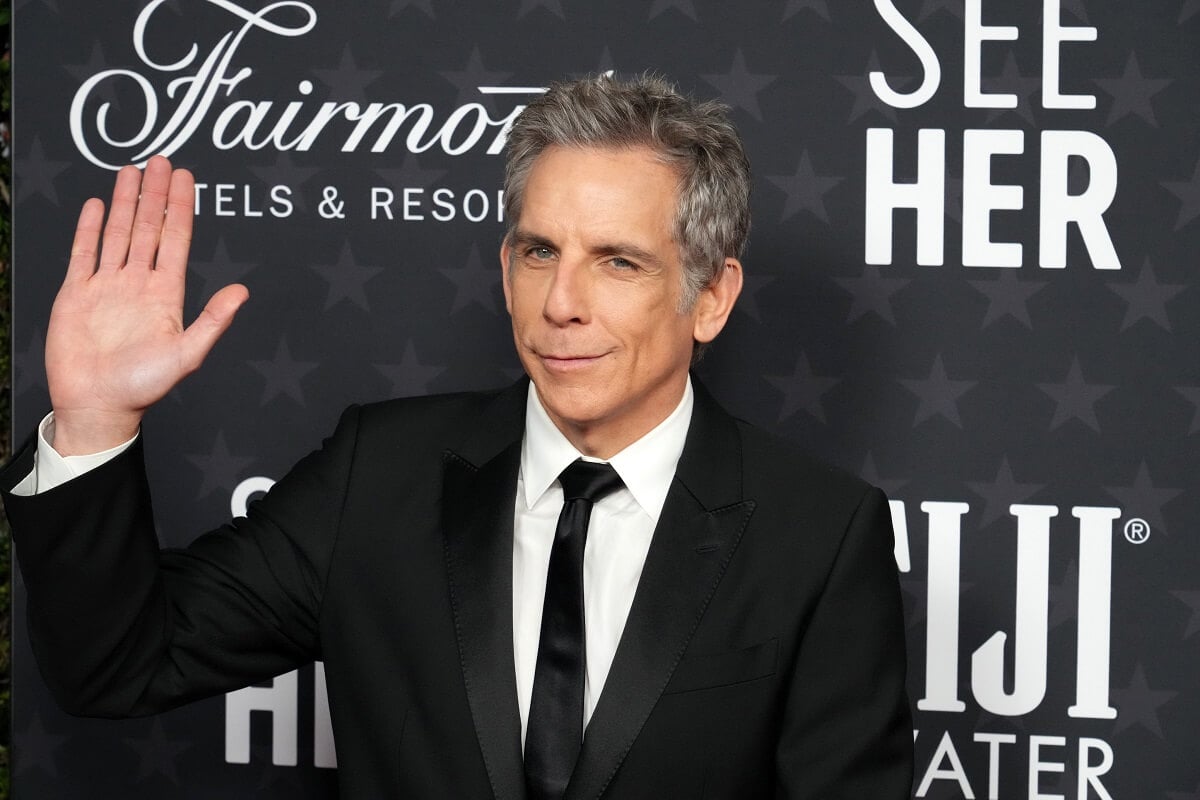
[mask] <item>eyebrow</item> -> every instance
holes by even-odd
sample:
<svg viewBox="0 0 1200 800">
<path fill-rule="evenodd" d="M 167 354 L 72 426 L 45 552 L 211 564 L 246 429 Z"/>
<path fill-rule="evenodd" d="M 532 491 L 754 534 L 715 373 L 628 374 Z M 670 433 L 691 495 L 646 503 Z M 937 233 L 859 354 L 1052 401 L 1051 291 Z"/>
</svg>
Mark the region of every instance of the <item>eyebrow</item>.
<svg viewBox="0 0 1200 800">
<path fill-rule="evenodd" d="M 602 242 L 589 248 L 590 252 L 597 254 L 611 254 L 626 257 L 652 267 L 661 268 L 663 264 L 661 258 L 649 251 L 631 243 L 617 241 L 615 242 Z M 551 239 L 524 229 L 517 229 L 512 236 L 513 244 L 517 246 L 544 246 L 554 249 L 558 248 Z"/>
</svg>

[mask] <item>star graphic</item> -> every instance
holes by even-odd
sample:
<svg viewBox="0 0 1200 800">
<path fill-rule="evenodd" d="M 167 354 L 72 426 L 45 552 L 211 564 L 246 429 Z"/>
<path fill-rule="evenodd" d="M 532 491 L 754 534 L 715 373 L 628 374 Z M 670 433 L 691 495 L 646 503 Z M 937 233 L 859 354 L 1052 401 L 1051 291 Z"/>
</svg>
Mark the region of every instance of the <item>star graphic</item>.
<svg viewBox="0 0 1200 800">
<path fill-rule="evenodd" d="M 917 16 L 917 21 L 922 22 L 930 16 L 935 13 L 943 10 L 948 12 L 959 19 L 963 19 L 964 4 L 963 0 L 923 0 L 921 8 Z"/>
<path fill-rule="evenodd" d="M 851 295 L 853 299 L 845 322 L 852 322 L 869 313 L 873 313 L 895 327 L 896 322 L 890 300 L 891 296 L 912 282 L 910 278 L 883 277 L 880 267 L 873 265 L 866 265 L 860 278 L 834 277 L 834 281 Z"/>
<path fill-rule="evenodd" d="M 53 777 L 59 776 L 59 769 L 55 761 L 54 752 L 71 737 L 48 732 L 45 728 L 39 712 L 35 710 L 31 720 L 25 731 L 14 736 L 15 766 L 15 774 L 21 774 L 32 768 L 38 768 Z"/>
<path fill-rule="evenodd" d="M 285 337 L 281 337 L 273 359 L 269 361 L 256 360 L 247 362 L 249 366 L 262 375 L 266 380 L 260 405 L 264 406 L 278 395 L 285 394 L 300 406 L 304 406 L 305 402 L 300 380 L 319 365 L 318 362 L 302 362 L 293 359 Z"/>
<path fill-rule="evenodd" d="M 1039 388 L 1057 402 L 1057 406 L 1049 427 L 1051 431 L 1057 428 L 1068 420 L 1078 420 L 1099 434 L 1100 430 L 1094 407 L 1096 402 L 1111 391 L 1116 386 L 1086 383 L 1077 355 L 1073 359 L 1063 382 L 1038 384 Z"/>
<path fill-rule="evenodd" d="M 464 69 L 453 71 L 442 71 L 438 73 L 458 89 L 457 103 L 461 105 L 470 102 L 478 102 L 493 111 L 492 95 L 480 95 L 479 87 L 501 85 L 512 74 L 508 72 L 490 71 L 485 68 L 479 48 L 477 46 L 472 49 Z"/>
<path fill-rule="evenodd" d="M 982 517 L 981 527 L 986 527 L 1008 514 L 1010 505 L 1023 503 L 1043 489 L 1045 484 L 1019 483 L 1015 481 L 1007 457 L 1002 457 L 995 479 L 991 482 L 966 482 L 971 491 L 985 499 L 985 505 Z"/>
<path fill-rule="evenodd" d="M 1200 12 L 1200 0 L 1185 0 L 1181 7 L 1180 14 L 1177 22 L 1181 24 Z M 1200 795 L 1200 791 L 1198 791 L 1197 795 Z"/>
<path fill-rule="evenodd" d="M 384 74 L 382 70 L 372 70 L 360 69 L 357 65 L 348 43 L 343 49 L 341 58 L 337 67 L 332 69 L 316 69 L 312 70 L 324 84 L 330 88 L 330 98 L 337 102 L 351 101 L 363 104 L 369 102 L 366 88 Z"/>
<path fill-rule="evenodd" d="M 1198 160 L 1190 181 L 1164 181 L 1160 184 L 1177 197 L 1181 202 L 1180 213 L 1174 229 L 1179 230 L 1200 215 L 1200 160 Z"/>
<path fill-rule="evenodd" d="M 1167 800 L 1200 800 L 1200 783 L 1197 783 L 1195 789 L 1190 792 L 1175 792 L 1173 791 L 1167 792 Z"/>
<path fill-rule="evenodd" d="M 25 350 L 15 354 L 14 359 L 14 374 L 16 379 L 13 391 L 14 397 L 19 396 L 30 389 L 37 388 L 48 390 L 44 366 L 45 344 L 44 331 L 39 328 L 34 330 L 30 336 L 29 342 Z"/>
<path fill-rule="evenodd" d="M 218 489 L 232 489 L 244 475 L 242 471 L 256 460 L 252 457 L 235 456 L 230 453 L 223 431 L 218 431 L 211 452 L 206 455 L 185 455 L 186 460 L 203 472 L 203 478 L 195 499 L 202 499 Z"/>
<path fill-rule="evenodd" d="M 981 325 L 981 329 L 1008 315 L 1028 328 L 1033 329 L 1027 306 L 1028 300 L 1047 285 L 1047 281 L 1023 281 L 1018 279 L 1016 270 L 1004 269 L 999 271 L 998 277 L 991 280 L 973 280 L 967 281 L 971 286 L 988 298 L 989 304 Z"/>
<path fill-rule="evenodd" d="M 227 251 L 224 236 L 218 236 L 211 261 L 192 260 L 189 265 L 189 275 L 199 276 L 202 281 L 202 286 L 198 294 L 198 301 L 204 303 L 218 290 L 229 284 L 241 282 L 242 278 L 257 266 L 257 262 L 243 262 L 233 261 Z"/>
<path fill-rule="evenodd" d="M 608 45 L 604 45 L 598 60 L 594 69 L 578 72 L 568 72 L 567 75 L 572 79 L 578 79 L 598 75 L 610 75 L 615 74 L 615 65 Z"/>
<path fill-rule="evenodd" d="M 768 381 L 783 393 L 784 397 L 778 420 L 781 422 L 802 409 L 822 423 L 826 421 L 820 398 L 841 381 L 836 378 L 815 375 L 812 370 L 806 355 L 802 350 L 797 359 L 793 374 L 784 376 L 765 376 Z"/>
<path fill-rule="evenodd" d="M 60 16 L 60 12 L 58 8 L 56 0 L 37 0 L 40 4 L 50 9 L 55 16 Z M 20 10 L 36 0 L 17 0 L 15 4 L 15 10 Z"/>
<path fill-rule="evenodd" d="M 1049 600 L 1050 606 L 1048 618 L 1048 629 L 1052 630 L 1075 619 L 1078 613 L 1078 570 L 1076 561 L 1072 560 L 1068 565 L 1059 584 L 1051 584 L 1049 588 Z"/>
<path fill-rule="evenodd" d="M 398 397 L 405 396 L 425 395 L 429 393 L 429 385 L 432 380 L 445 371 L 445 367 L 422 365 L 418 360 L 413 342 L 410 338 L 405 345 L 402 360 L 396 364 L 375 364 L 375 368 L 391 382 L 391 394 Z"/>
<path fill-rule="evenodd" d="M 454 314 L 474 302 L 494 315 L 500 313 L 492 290 L 499 285 L 501 278 L 500 268 L 485 268 L 481 260 L 478 245 L 472 244 L 465 267 L 439 269 L 440 273 L 455 284 L 456 294 L 449 313 Z"/>
<path fill-rule="evenodd" d="M 1037 127 L 1033 114 L 1033 95 L 1041 91 L 1041 79 L 1037 76 L 1023 76 L 1019 68 L 1014 53 L 1010 50 L 1006 55 L 1004 65 L 999 76 L 981 79 L 981 87 L 989 93 L 1002 93 L 1016 95 L 1017 105 L 1010 109 L 990 109 L 986 120 L 989 124 L 1006 113 L 1014 113 L 1021 117 L 1030 127 Z"/>
<path fill-rule="evenodd" d="M 1124 331 L 1142 319 L 1149 319 L 1165 330 L 1171 331 L 1170 321 L 1166 310 L 1166 303 L 1186 288 L 1184 284 L 1162 284 L 1157 282 L 1150 262 L 1147 257 L 1134 283 L 1108 283 L 1108 288 L 1125 299 L 1128 307 L 1120 330 Z"/>
<path fill-rule="evenodd" d="M 1194 590 L 1175 590 L 1170 593 L 1190 608 L 1191 615 L 1182 638 L 1187 639 L 1196 633 L 1200 631 L 1200 591 Z"/>
<path fill-rule="evenodd" d="M 772 284 L 778 279 L 774 276 L 752 274 L 743 276 L 743 289 L 734 308 L 741 310 L 756 322 L 761 323 L 761 311 L 758 301 L 758 296 L 761 290 Z"/>
<path fill-rule="evenodd" d="M 694 21 L 698 21 L 697 13 L 692 0 L 654 0 L 649 11 L 648 19 L 653 19 L 657 16 L 665 12 L 668 8 L 673 8 Z"/>
<path fill-rule="evenodd" d="M 864 459 L 860 474 L 865 481 L 881 489 L 889 498 L 894 496 L 909 481 L 902 479 L 886 479 L 881 476 L 877 467 L 872 453 L 868 451 Z"/>
<path fill-rule="evenodd" d="M 376 174 L 398 192 L 397 203 L 403 203 L 402 192 L 406 187 L 427 188 L 447 173 L 445 169 L 425 169 L 421 167 L 416 155 L 410 153 L 406 153 L 399 168 L 379 168 L 374 170 Z"/>
<path fill-rule="evenodd" d="M 1191 424 L 1188 434 L 1192 434 L 1200 430 L 1200 387 L 1185 387 L 1175 387 L 1176 391 L 1192 403 L 1195 407 Z"/>
<path fill-rule="evenodd" d="M 432 6 L 432 0 L 392 0 L 389 12 L 389 18 L 398 15 L 405 9 L 410 7 L 414 7 L 420 10 L 431 19 L 436 18 Z"/>
<path fill-rule="evenodd" d="M 1174 691 L 1153 690 L 1149 687 L 1142 664 L 1138 662 L 1128 687 L 1124 689 L 1112 689 L 1113 700 L 1118 712 L 1112 735 L 1115 736 L 1134 725 L 1139 725 L 1160 738 L 1164 738 L 1158 716 L 1158 709 L 1172 700 L 1178 693 Z"/>
<path fill-rule="evenodd" d="M 48 159 L 39 136 L 35 135 L 27 155 L 16 162 L 14 181 L 18 204 L 24 199 L 39 194 L 55 206 L 60 205 L 54 181 L 59 175 L 71 166 L 71 162 Z"/>
<path fill-rule="evenodd" d="M 1182 493 L 1181 489 L 1169 487 L 1163 488 L 1156 487 L 1151 480 L 1146 462 L 1141 461 L 1133 485 L 1122 487 L 1104 487 L 1106 492 L 1116 498 L 1125 512 L 1144 518 L 1150 525 L 1152 530 L 1167 535 L 1168 531 L 1162 508 Z"/>
<path fill-rule="evenodd" d="M 560 0 L 521 0 L 521 5 L 517 15 L 518 19 L 523 17 L 537 7 L 542 7 L 556 16 L 561 20 L 565 20 L 565 14 Z"/>
<path fill-rule="evenodd" d="M 161 775 L 175 785 L 179 785 L 176 761 L 182 753 L 192 747 L 192 743 L 169 739 L 166 735 L 161 718 L 155 717 L 152 722 L 149 735 L 145 737 L 127 737 L 122 740 L 139 754 L 138 774 L 133 780 L 137 783 L 156 775 Z"/>
<path fill-rule="evenodd" d="M 110 63 L 104 54 L 99 41 L 94 41 L 88 61 L 82 63 L 63 64 L 63 68 L 81 85 L 95 75 L 110 68 Z M 110 103 L 115 109 L 120 107 L 116 91 L 116 81 L 107 79 L 97 84 L 90 92 L 89 97 L 102 103 Z"/>
<path fill-rule="evenodd" d="M 275 186 L 288 187 L 292 192 L 287 196 L 300 212 L 307 212 L 307 205 L 304 198 L 305 193 L 299 190 L 321 170 L 317 168 L 296 166 L 288 152 L 281 150 L 271 166 L 250 166 L 249 168 L 264 184 L 264 194 L 269 194 Z"/>
<path fill-rule="evenodd" d="M 816 176 L 807 150 L 803 150 L 795 175 L 789 176 L 768 176 L 769 180 L 786 194 L 787 198 L 780 222 L 785 221 L 802 210 L 808 211 L 822 221 L 828 223 L 829 219 L 823 198 L 832 188 L 843 181 L 843 177 L 823 176 Z"/>
<path fill-rule="evenodd" d="M 1155 79 L 1145 78 L 1142 74 L 1135 54 L 1131 52 L 1127 61 L 1124 72 L 1120 78 L 1095 79 L 1095 83 L 1114 99 L 1105 126 L 1110 126 L 1130 114 L 1135 114 L 1154 127 L 1159 127 L 1151 103 L 1151 97 L 1162 91 L 1171 83 L 1171 79 Z"/>
<path fill-rule="evenodd" d="M 904 379 L 900 381 L 909 391 L 918 397 L 919 403 L 915 416 L 913 427 L 936 415 L 942 416 L 957 427 L 962 428 L 962 424 L 957 407 L 958 398 L 976 385 L 977 381 L 951 380 L 947 375 L 941 354 L 937 354 L 934 360 L 929 377 L 925 379 Z"/>
<path fill-rule="evenodd" d="M 783 15 L 783 20 L 786 20 L 804 10 L 811 10 L 826 20 L 830 22 L 830 16 L 826 0 L 788 0 Z"/>
<path fill-rule="evenodd" d="M 383 271 L 383 268 L 361 265 L 355 260 L 349 243 L 343 243 L 336 264 L 310 264 L 311 269 L 323 278 L 329 285 L 329 291 L 323 309 L 328 310 L 343 300 L 348 300 L 366 312 L 370 312 L 365 285 L 370 280 Z"/>
<path fill-rule="evenodd" d="M 879 98 L 870 84 L 869 75 L 873 72 L 882 72 L 877 53 L 872 49 L 866 66 L 861 74 L 849 75 L 834 75 L 834 79 L 854 95 L 854 102 L 846 123 L 852 122 L 871 111 L 877 112 L 894 124 L 898 122 L 896 109 Z M 900 76 L 884 73 L 888 86 L 898 91 L 912 82 L 912 76 Z"/>
<path fill-rule="evenodd" d="M 731 67 L 727 74 L 708 74 L 699 76 L 721 93 L 721 101 L 733 108 L 741 108 L 751 115 L 757 121 L 762 121 L 762 115 L 758 100 L 758 94 L 768 85 L 776 79 L 776 75 L 749 73 L 743 53 L 740 48 L 735 51 Z"/>
<path fill-rule="evenodd" d="M 1062 0 L 1061 5 L 1062 10 L 1068 11 L 1080 21 L 1088 25 L 1088 16 L 1082 0 Z"/>
</svg>

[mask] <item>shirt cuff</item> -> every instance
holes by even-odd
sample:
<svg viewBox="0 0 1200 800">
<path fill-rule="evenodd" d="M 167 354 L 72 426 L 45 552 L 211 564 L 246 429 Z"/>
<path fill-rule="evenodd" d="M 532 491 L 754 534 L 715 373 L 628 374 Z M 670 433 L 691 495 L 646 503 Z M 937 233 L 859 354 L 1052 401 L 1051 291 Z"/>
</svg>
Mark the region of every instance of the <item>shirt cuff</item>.
<svg viewBox="0 0 1200 800">
<path fill-rule="evenodd" d="M 45 492 L 64 484 L 70 480 L 108 462 L 129 448 L 137 438 L 137 434 L 121 444 L 97 453 L 71 456 L 61 456 L 50 443 L 54 437 L 54 419 L 52 411 L 44 417 L 38 428 L 38 438 L 33 470 L 13 488 L 12 495 L 31 496 Z"/>
</svg>

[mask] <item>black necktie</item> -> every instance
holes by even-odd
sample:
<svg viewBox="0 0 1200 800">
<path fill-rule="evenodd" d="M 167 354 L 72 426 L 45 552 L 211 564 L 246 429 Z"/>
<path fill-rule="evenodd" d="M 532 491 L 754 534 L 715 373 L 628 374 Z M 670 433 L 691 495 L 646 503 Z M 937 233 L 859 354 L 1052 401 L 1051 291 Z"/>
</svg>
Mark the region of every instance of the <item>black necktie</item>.
<svg viewBox="0 0 1200 800">
<path fill-rule="evenodd" d="M 526 734 L 524 758 L 527 787 L 531 800 L 556 800 L 563 796 L 582 744 L 584 679 L 586 666 L 583 585 L 583 561 L 587 531 L 593 503 L 622 487 L 622 481 L 609 464 L 576 460 L 558 477 L 564 492 L 564 504 L 558 520 L 549 562 L 539 644 Z"/>
</svg>

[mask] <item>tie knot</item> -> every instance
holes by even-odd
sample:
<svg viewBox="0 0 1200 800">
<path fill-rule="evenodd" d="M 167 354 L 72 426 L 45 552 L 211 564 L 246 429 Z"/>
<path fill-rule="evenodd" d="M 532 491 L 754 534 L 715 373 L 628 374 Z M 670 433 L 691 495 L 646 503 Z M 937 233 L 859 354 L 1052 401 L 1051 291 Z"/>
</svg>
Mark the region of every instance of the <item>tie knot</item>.
<svg viewBox="0 0 1200 800">
<path fill-rule="evenodd" d="M 588 462 L 577 458 L 558 477 L 564 493 L 564 502 L 582 499 L 594 503 L 622 487 L 623 482 L 611 465 L 607 463 Z"/>
</svg>

